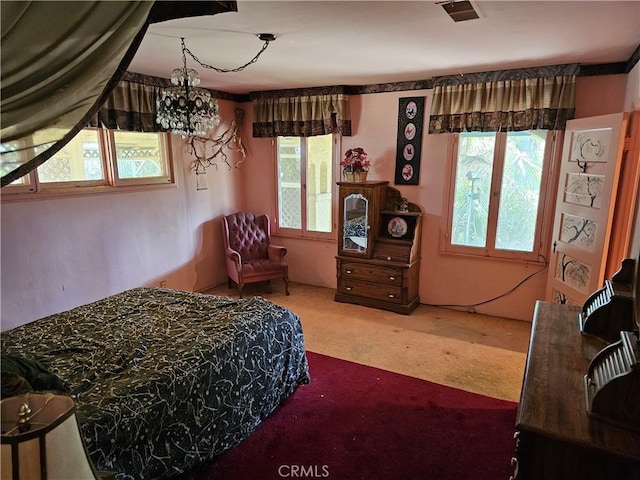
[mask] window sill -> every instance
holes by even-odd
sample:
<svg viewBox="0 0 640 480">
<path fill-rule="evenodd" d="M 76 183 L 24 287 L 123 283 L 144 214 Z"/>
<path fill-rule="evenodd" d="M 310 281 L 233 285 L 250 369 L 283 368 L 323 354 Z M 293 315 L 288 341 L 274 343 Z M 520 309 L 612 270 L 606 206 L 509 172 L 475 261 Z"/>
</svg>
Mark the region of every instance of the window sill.
<svg viewBox="0 0 640 480">
<path fill-rule="evenodd" d="M 545 257 L 540 254 L 536 260 L 531 258 L 527 259 L 523 258 L 503 257 L 487 255 L 474 254 L 440 249 L 439 254 L 443 256 L 452 257 L 462 257 L 468 259 L 488 260 L 496 262 L 509 263 L 529 264 L 533 265 L 546 266 L 548 263 Z"/>
<path fill-rule="evenodd" d="M 79 198 L 84 196 L 105 195 L 110 195 L 122 193 L 127 193 L 148 191 L 171 188 L 176 188 L 178 184 L 174 183 L 151 184 L 141 185 L 119 186 L 115 187 L 111 186 L 75 187 L 64 188 L 48 190 L 37 192 L 26 191 L 16 192 L 7 192 L 4 190 L 11 187 L 5 187 L 0 194 L 0 204 L 33 201 L 37 201 L 62 198 Z"/>
<path fill-rule="evenodd" d="M 309 241 L 314 241 L 332 243 L 336 243 L 337 239 L 333 237 L 325 236 L 315 236 L 298 234 L 286 232 L 275 232 L 277 233 L 272 233 L 272 237 L 277 237 L 295 239 Z"/>
</svg>

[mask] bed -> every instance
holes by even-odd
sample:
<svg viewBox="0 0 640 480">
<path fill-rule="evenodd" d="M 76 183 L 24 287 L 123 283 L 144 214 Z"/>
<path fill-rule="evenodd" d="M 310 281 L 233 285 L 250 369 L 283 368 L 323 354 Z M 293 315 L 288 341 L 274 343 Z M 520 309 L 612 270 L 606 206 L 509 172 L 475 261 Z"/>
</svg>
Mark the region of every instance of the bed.
<svg viewBox="0 0 640 480">
<path fill-rule="evenodd" d="M 78 420 L 91 458 L 98 469 L 117 472 L 117 479 L 167 478 L 185 471 L 232 448 L 244 439 L 299 385 L 310 382 L 301 323 L 296 314 L 261 297 L 241 299 L 154 288 L 136 288 L 2 333 L 0 340 L 2 354 L 35 360 L 59 379 L 76 399 Z"/>
</svg>

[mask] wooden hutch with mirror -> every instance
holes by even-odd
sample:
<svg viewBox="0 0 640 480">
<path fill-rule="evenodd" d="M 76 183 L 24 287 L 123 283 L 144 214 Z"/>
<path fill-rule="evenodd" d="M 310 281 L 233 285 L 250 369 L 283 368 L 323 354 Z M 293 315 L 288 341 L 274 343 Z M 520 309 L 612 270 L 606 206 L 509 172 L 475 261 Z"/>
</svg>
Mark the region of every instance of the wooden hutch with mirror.
<svg viewBox="0 0 640 480">
<path fill-rule="evenodd" d="M 611 479 L 630 480 L 640 479 L 640 253 L 637 259 L 624 259 L 620 269 L 602 288 L 591 295 L 582 307 L 543 302 L 536 304 L 524 378 L 516 422 L 516 454 L 512 460 L 515 480 L 549 480 L 560 479 L 607 480 Z"/>
<path fill-rule="evenodd" d="M 388 186 L 389 181 L 368 181 L 364 182 L 339 182 L 339 213 L 337 269 L 337 286 L 336 301 L 352 303 L 408 314 L 419 305 L 419 280 L 422 215 L 421 208 L 401 197 L 398 190 Z"/>
</svg>

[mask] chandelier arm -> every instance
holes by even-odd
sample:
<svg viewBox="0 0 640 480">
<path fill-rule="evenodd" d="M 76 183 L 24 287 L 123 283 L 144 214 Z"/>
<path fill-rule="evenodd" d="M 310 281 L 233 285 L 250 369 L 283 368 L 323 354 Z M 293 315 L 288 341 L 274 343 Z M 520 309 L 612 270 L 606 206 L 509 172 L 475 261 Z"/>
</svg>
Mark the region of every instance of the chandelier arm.
<svg viewBox="0 0 640 480">
<path fill-rule="evenodd" d="M 252 59 L 243 65 L 232 69 L 225 69 L 206 64 L 200 61 L 198 57 L 193 54 L 186 46 L 183 39 L 182 43 L 183 49 L 183 55 L 186 51 L 199 65 L 205 68 L 213 70 L 219 73 L 234 73 L 239 72 L 243 70 L 250 65 L 256 62 L 261 55 L 267 48 L 269 46 L 270 40 L 266 40 L 261 49 Z"/>
</svg>

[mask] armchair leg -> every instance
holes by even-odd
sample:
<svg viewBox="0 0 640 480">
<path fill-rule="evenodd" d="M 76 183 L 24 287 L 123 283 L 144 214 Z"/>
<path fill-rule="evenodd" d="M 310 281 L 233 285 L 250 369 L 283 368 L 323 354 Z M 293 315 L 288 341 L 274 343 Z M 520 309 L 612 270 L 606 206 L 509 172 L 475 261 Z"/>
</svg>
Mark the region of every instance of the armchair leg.
<svg viewBox="0 0 640 480">
<path fill-rule="evenodd" d="M 237 286 L 238 288 L 239 298 L 241 298 L 242 300 L 243 296 L 242 292 L 244 285 L 244 283 L 238 283 Z"/>
<path fill-rule="evenodd" d="M 288 278 L 285 277 L 283 280 L 284 280 L 285 286 L 285 292 L 288 297 L 290 295 L 289 288 L 289 283 Z"/>
</svg>

